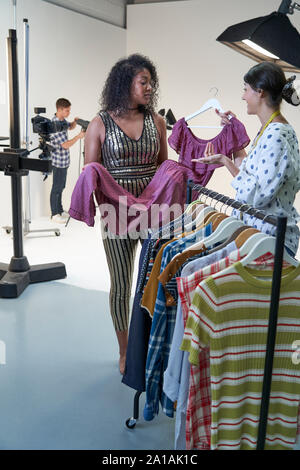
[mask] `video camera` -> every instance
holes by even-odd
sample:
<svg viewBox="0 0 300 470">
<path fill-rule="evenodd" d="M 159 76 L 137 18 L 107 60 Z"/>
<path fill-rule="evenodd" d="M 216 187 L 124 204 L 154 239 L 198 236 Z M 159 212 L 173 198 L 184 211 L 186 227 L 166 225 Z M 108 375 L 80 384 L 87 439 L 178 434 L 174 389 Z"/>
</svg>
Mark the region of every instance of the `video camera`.
<svg viewBox="0 0 300 470">
<path fill-rule="evenodd" d="M 61 132 L 68 129 L 69 126 L 67 122 L 61 121 L 53 121 L 45 117 L 40 116 L 39 113 L 46 113 L 46 108 L 34 108 L 34 112 L 38 115 L 33 118 L 32 117 L 33 131 L 34 133 L 38 133 L 40 135 L 47 136 L 52 133 Z"/>
<path fill-rule="evenodd" d="M 37 115 L 32 118 L 31 120 L 33 128 L 33 132 L 39 134 L 39 147 L 42 151 L 38 158 L 45 159 L 50 159 L 53 148 L 49 143 L 51 134 L 64 131 L 69 128 L 69 124 L 64 121 L 53 121 L 45 117 L 40 116 L 41 113 L 46 113 L 46 108 L 35 107 L 34 111 Z M 89 124 L 89 121 L 77 119 L 77 124 L 79 124 L 85 132 Z"/>
</svg>

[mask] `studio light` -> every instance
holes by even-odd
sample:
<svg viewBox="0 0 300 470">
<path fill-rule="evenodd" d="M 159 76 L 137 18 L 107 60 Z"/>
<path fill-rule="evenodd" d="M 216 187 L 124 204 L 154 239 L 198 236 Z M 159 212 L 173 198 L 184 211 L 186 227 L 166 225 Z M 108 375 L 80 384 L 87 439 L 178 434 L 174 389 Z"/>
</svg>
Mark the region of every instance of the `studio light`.
<svg viewBox="0 0 300 470">
<path fill-rule="evenodd" d="M 281 66 L 284 71 L 300 73 L 300 34 L 291 23 L 287 15 L 293 14 L 295 10 L 300 10 L 300 4 L 296 3 L 292 4 L 292 0 L 283 0 L 278 10 L 268 15 L 252 19 L 229 27 L 216 40 L 230 47 L 240 53 L 249 57 L 257 62 L 268 61 L 274 62 Z"/>
</svg>

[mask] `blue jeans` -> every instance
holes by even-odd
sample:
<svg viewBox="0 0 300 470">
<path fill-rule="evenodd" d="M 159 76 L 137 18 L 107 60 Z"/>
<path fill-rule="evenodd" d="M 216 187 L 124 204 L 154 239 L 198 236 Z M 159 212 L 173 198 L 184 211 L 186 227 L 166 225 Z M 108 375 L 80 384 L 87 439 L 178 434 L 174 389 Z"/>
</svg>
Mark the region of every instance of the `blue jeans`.
<svg viewBox="0 0 300 470">
<path fill-rule="evenodd" d="M 67 172 L 68 168 L 59 168 L 54 166 L 52 167 L 53 181 L 50 197 L 51 215 L 53 216 L 57 214 L 61 214 L 63 212 L 62 201 L 62 193 L 64 189 L 66 184 Z"/>
</svg>

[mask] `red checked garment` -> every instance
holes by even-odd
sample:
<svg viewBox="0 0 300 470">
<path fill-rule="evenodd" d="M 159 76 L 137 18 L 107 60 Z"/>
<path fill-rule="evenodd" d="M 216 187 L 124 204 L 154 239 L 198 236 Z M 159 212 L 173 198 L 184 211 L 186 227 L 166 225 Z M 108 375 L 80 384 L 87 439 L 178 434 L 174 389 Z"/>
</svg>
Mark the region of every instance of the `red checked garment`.
<svg viewBox="0 0 300 470">
<path fill-rule="evenodd" d="M 205 450 L 210 450 L 211 420 L 211 407 L 210 374 L 209 351 L 206 347 L 199 352 L 199 365 L 195 366 L 191 364 L 189 391 L 186 418 L 186 449 L 190 450 L 194 449 Z M 177 283 L 178 291 L 181 301 L 184 326 L 185 328 L 189 310 L 195 290 L 201 281 L 233 264 L 241 259 L 239 249 L 230 256 L 235 255 L 234 259 L 227 257 L 208 266 L 198 271 L 187 277 L 177 278 Z M 260 265 L 273 269 L 274 256 L 269 253 L 257 259 L 253 264 Z M 300 434 L 300 415 L 299 413 L 297 434 Z M 284 262 L 284 266 L 288 265 Z"/>
</svg>

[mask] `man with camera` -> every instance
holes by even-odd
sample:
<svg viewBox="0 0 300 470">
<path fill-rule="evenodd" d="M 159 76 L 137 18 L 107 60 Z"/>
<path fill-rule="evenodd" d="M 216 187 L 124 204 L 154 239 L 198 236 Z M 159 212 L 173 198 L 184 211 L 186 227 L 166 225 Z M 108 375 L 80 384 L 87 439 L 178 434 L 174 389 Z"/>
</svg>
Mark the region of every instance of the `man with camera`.
<svg viewBox="0 0 300 470">
<path fill-rule="evenodd" d="M 61 223 L 66 223 L 66 221 L 69 216 L 70 215 L 63 210 L 62 201 L 62 193 L 66 185 L 67 171 L 70 164 L 70 147 L 76 143 L 80 139 L 84 137 L 85 133 L 84 130 L 68 141 L 68 130 L 63 130 L 50 135 L 50 143 L 53 148 L 51 152 L 53 181 L 50 197 L 51 215 L 52 222 Z M 74 129 L 76 126 L 78 118 L 75 118 L 73 122 L 69 123 L 66 119 L 70 115 L 71 105 L 70 101 L 64 98 L 59 98 L 56 102 L 56 107 L 57 111 L 52 120 L 53 121 L 58 121 L 67 123 L 70 130 Z"/>
</svg>

